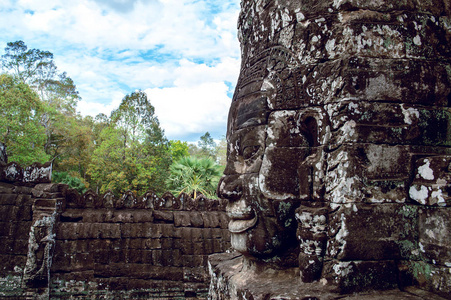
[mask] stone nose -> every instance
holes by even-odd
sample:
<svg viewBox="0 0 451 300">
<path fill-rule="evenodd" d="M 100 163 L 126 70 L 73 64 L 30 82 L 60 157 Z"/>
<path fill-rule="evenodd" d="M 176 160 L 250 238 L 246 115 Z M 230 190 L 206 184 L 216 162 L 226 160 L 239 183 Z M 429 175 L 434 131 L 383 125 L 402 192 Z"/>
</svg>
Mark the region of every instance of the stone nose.
<svg viewBox="0 0 451 300">
<path fill-rule="evenodd" d="M 243 193 L 242 182 L 239 175 L 224 175 L 220 180 L 220 181 L 218 185 L 217 194 L 219 198 L 224 199 L 231 201 L 235 201 L 240 199 L 241 198 Z"/>
</svg>

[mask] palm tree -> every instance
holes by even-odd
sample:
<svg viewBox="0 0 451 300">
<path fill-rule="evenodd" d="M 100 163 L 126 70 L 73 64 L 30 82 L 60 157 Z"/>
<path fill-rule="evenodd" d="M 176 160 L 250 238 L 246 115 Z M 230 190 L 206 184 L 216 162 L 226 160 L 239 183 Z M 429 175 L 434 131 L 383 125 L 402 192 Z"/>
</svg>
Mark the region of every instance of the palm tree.
<svg viewBox="0 0 451 300">
<path fill-rule="evenodd" d="M 188 193 L 192 193 L 194 198 L 196 198 L 198 193 L 202 194 L 209 197 L 214 197 L 217 184 L 222 173 L 221 166 L 217 165 L 212 159 L 208 158 L 187 157 L 189 156 L 181 158 L 170 166 L 170 175 L 167 181 L 167 184 L 174 195 L 179 194 L 183 192 Z"/>
</svg>

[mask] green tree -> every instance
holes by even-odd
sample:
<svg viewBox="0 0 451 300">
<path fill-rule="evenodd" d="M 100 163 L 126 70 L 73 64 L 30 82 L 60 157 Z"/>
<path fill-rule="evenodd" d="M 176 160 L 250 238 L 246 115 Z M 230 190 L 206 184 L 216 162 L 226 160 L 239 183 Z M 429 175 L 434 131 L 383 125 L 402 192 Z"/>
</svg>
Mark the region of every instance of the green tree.
<svg viewBox="0 0 451 300">
<path fill-rule="evenodd" d="M 191 155 L 189 153 L 189 151 L 188 142 L 183 142 L 179 140 L 171 140 L 170 143 L 170 147 L 169 147 L 171 155 L 173 161 L 178 161 L 180 158 Z"/>
<path fill-rule="evenodd" d="M 76 103 L 80 98 L 73 81 L 65 72 L 59 73 L 53 59 L 53 54 L 48 51 L 42 51 L 38 49 L 29 49 L 23 41 L 8 42 L 3 56 L 2 54 L 2 68 L 12 74 L 17 80 L 27 84 L 35 90 L 41 98 L 42 104 L 42 112 L 40 115 L 40 123 L 45 128 L 46 139 L 44 145 L 45 152 L 50 155 L 50 159 L 57 165 L 58 161 L 71 146 L 74 138 L 71 134 L 76 132 L 70 129 L 76 122 Z"/>
<path fill-rule="evenodd" d="M 70 123 L 68 123 L 68 135 L 72 138 L 66 141 L 66 150 L 60 154 L 58 164 L 53 170 L 67 172 L 69 176 L 76 177 L 80 179 L 87 187 L 89 186 L 87 172 L 88 167 L 91 162 L 91 157 L 94 150 L 94 119 L 90 116 L 82 117 L 78 115 L 74 118 L 69 118 Z"/>
<path fill-rule="evenodd" d="M 45 73 L 49 74 L 49 71 L 55 69 L 53 61 L 53 53 L 46 51 L 42 51 L 38 49 L 32 49 L 28 50 L 28 48 L 23 41 L 18 41 L 14 42 L 8 42 L 5 49 L 5 53 L 2 57 L 2 68 L 6 70 L 11 70 L 16 77 L 23 82 L 32 85 L 39 85 L 38 81 L 38 77 L 42 77 Z M 49 70 L 46 72 L 43 70 Z"/>
<path fill-rule="evenodd" d="M 222 173 L 221 167 L 215 163 L 211 158 L 183 157 L 172 164 L 170 168 L 171 173 L 167 181 L 167 183 L 170 189 L 175 195 L 184 192 L 193 195 L 194 199 L 200 193 L 208 197 L 215 197 L 216 188 Z"/>
<path fill-rule="evenodd" d="M 225 167 L 227 162 L 227 141 L 225 137 L 226 136 L 223 136 L 220 141 L 218 145 L 216 147 L 215 154 L 216 152 L 217 160 L 218 164 Z"/>
<path fill-rule="evenodd" d="M 210 157 L 215 160 L 216 160 L 216 154 L 215 152 L 216 148 L 216 144 L 208 131 L 205 134 L 201 136 L 199 141 L 198 142 L 198 146 L 201 150 L 202 155 L 206 157 Z"/>
<path fill-rule="evenodd" d="M 26 84 L 6 74 L 0 74 L 0 141 L 6 145 L 7 153 L 10 161 L 15 161 L 23 165 L 28 165 L 34 162 L 44 162 L 50 158 L 44 151 L 44 145 L 46 140 L 44 128 L 40 125 L 40 119 L 43 112 L 43 105 L 36 93 Z"/>
<path fill-rule="evenodd" d="M 93 186 L 97 186 L 97 191 L 102 193 L 108 190 L 112 190 L 115 194 L 119 195 L 130 189 L 138 194 L 144 193 L 147 189 L 151 188 L 151 183 L 156 173 L 155 160 L 148 156 L 147 150 L 142 148 L 139 142 L 130 142 L 127 147 L 124 148 L 123 129 L 119 129 L 112 126 L 108 126 L 101 131 L 100 138 L 101 143 L 93 152 L 91 163 L 88 170 Z"/>
<path fill-rule="evenodd" d="M 71 188 L 75 189 L 81 193 L 84 193 L 87 189 L 85 184 L 80 178 L 71 176 L 68 172 L 53 172 L 52 175 L 52 182 L 58 183 L 62 183 L 66 184 Z"/>
<path fill-rule="evenodd" d="M 96 146 L 92 156 L 88 171 L 92 184 L 98 188 L 101 193 L 109 189 L 119 195 L 129 189 L 139 194 L 144 193 L 148 188 L 158 192 L 165 191 L 165 180 L 169 175 L 169 167 L 171 163 L 169 144 L 154 112 L 154 108 L 147 99 L 147 95 L 140 90 L 124 97 L 121 104 L 117 110 L 113 111 L 109 119 L 101 115 L 95 118 L 98 125 L 94 125 L 94 138 Z M 100 132 L 97 138 L 97 130 Z"/>
</svg>

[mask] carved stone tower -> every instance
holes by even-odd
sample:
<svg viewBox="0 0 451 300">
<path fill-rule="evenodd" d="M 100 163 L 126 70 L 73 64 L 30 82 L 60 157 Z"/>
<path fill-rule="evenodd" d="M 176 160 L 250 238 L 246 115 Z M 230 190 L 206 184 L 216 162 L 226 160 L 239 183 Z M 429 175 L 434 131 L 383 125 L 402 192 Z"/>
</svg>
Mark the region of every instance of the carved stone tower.
<svg viewBox="0 0 451 300">
<path fill-rule="evenodd" d="M 220 197 L 228 200 L 229 227 L 232 245 L 241 255 L 212 256 L 212 299 L 222 294 L 232 298 L 267 295 L 281 296 L 281 286 L 285 286 L 285 299 L 295 299 L 322 286 L 328 287 L 332 293 L 347 293 L 371 290 L 390 290 L 413 286 L 444 295 L 451 293 L 451 212 L 450 208 L 451 118 L 451 3 L 446 0 L 379 0 L 243 0 L 239 23 L 239 36 L 242 52 L 242 67 L 229 115 L 228 128 L 228 164 L 218 190 Z M 265 270 L 284 273 L 285 281 L 266 275 Z M 271 286 L 271 282 L 280 283 L 276 293 Z"/>
</svg>

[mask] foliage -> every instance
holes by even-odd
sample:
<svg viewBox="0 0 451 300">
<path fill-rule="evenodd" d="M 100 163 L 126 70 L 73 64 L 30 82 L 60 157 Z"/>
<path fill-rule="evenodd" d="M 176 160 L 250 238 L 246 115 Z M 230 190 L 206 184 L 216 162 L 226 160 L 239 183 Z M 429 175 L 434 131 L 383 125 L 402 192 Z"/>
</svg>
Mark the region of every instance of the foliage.
<svg viewBox="0 0 451 300">
<path fill-rule="evenodd" d="M 202 155 L 208 157 L 212 157 L 210 158 L 216 159 L 216 144 L 208 131 L 202 136 L 200 137 L 200 141 L 198 141 L 198 146 L 201 150 Z"/>
<path fill-rule="evenodd" d="M 219 181 L 222 171 L 221 167 L 215 163 L 211 158 L 183 157 L 170 166 L 170 171 L 171 173 L 167 181 L 168 186 L 174 194 L 179 194 L 183 192 L 192 194 L 194 198 L 196 197 L 199 192 L 209 197 L 214 197 L 217 185 Z"/>
<path fill-rule="evenodd" d="M 141 194 L 150 189 L 158 193 L 166 192 L 168 183 L 173 190 L 200 192 L 210 196 L 214 193 L 221 169 L 213 161 L 222 162 L 220 155 L 225 155 L 222 142 L 217 146 L 208 131 L 201 137 L 197 146 L 180 141 L 168 141 L 155 114 L 155 110 L 143 91 L 137 91 L 125 96 L 120 105 L 110 116 L 100 114 L 94 118 L 80 116 L 76 111 L 76 104 L 80 98 L 74 82 L 65 72 L 61 72 L 57 69 L 51 52 L 28 48 L 23 41 L 9 42 L 1 59 L 2 68 L 9 74 L 0 74 L 0 142 L 5 144 L 9 160 L 28 165 L 36 161 L 40 162 L 53 161 L 54 181 L 66 183 L 81 191 L 89 187 L 100 192 L 111 190 L 118 195 L 128 190 Z"/>
<path fill-rule="evenodd" d="M 171 155 L 173 161 L 178 161 L 180 158 L 191 155 L 189 153 L 189 151 L 188 142 L 183 142 L 179 140 L 172 140 L 171 139 L 169 148 Z"/>
<path fill-rule="evenodd" d="M 165 188 L 165 179 L 169 174 L 169 167 L 171 160 L 169 149 L 169 143 L 165 137 L 157 118 L 154 114 L 154 108 L 147 99 L 147 95 L 143 91 L 138 91 L 124 97 L 121 104 L 117 110 L 113 111 L 109 119 L 104 115 L 97 116 L 94 122 L 94 139 L 96 146 L 92 154 L 91 161 L 88 167 L 88 174 L 92 183 L 101 193 L 111 190 L 116 194 L 121 194 L 130 189 L 140 195 L 150 188 L 156 192 L 163 192 Z"/>
<path fill-rule="evenodd" d="M 217 162 L 218 164 L 225 167 L 227 162 L 227 141 L 225 137 L 223 136 L 220 141 L 216 148 L 216 152 Z"/>
<path fill-rule="evenodd" d="M 75 189 L 81 193 L 85 193 L 87 189 L 85 184 L 80 178 L 72 176 L 67 172 L 53 172 L 52 177 L 52 181 L 56 183 L 62 183 L 66 184 L 71 188 Z"/>
<path fill-rule="evenodd" d="M 94 136 L 93 132 L 94 122 L 93 118 L 89 116 L 85 117 L 77 116 L 74 118 L 67 119 L 67 133 L 70 138 L 64 142 L 65 147 L 64 152 L 60 152 L 58 163 L 54 169 L 68 171 L 72 174 L 76 174 L 86 182 L 89 179 L 87 175 L 87 170 L 91 160 L 94 149 Z"/>
<path fill-rule="evenodd" d="M 44 128 L 40 125 L 40 118 L 43 112 L 44 108 L 37 95 L 28 85 L 15 79 L 11 76 L 6 74 L 0 74 L 0 141 L 6 145 L 7 153 L 10 161 L 15 161 L 22 165 L 28 165 L 34 162 L 48 162 L 49 156 L 44 152 L 45 134 Z"/>
<path fill-rule="evenodd" d="M 38 49 L 29 49 L 23 41 L 8 42 L 3 56 L 2 54 L 2 68 L 12 74 L 17 81 L 28 85 L 38 94 L 41 101 L 40 122 L 44 129 L 46 138 L 43 147 L 50 160 L 54 161 L 54 165 L 58 168 L 59 160 L 68 155 L 69 150 L 77 138 L 73 136 L 78 134 L 74 128 L 77 128 L 76 123 L 76 106 L 77 102 L 80 98 L 73 81 L 65 72 L 59 73 L 53 59 L 53 54 L 48 51 L 42 51 Z"/>
</svg>

